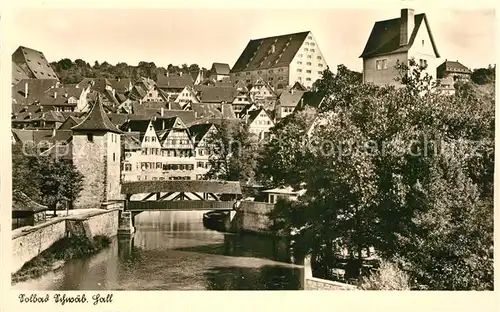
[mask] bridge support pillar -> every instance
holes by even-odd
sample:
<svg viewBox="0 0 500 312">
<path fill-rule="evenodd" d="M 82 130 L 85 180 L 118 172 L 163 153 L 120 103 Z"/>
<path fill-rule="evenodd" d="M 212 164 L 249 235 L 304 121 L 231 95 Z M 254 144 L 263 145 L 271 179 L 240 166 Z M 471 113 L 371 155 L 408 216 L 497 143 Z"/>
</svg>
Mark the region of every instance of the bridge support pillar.
<svg viewBox="0 0 500 312">
<path fill-rule="evenodd" d="M 119 216 L 119 220 L 118 235 L 132 235 L 135 231 L 134 225 L 133 222 L 133 213 L 129 211 L 125 211 L 121 210 Z"/>
</svg>

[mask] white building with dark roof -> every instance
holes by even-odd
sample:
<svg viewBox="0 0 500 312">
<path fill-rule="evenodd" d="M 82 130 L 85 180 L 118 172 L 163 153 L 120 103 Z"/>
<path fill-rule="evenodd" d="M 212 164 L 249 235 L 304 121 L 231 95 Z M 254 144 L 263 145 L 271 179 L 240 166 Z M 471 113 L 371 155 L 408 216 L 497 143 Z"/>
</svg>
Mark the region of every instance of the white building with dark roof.
<svg viewBox="0 0 500 312">
<path fill-rule="evenodd" d="M 400 17 L 376 22 L 373 27 L 364 49 L 360 57 L 363 58 L 363 82 L 379 85 L 401 85 L 395 80 L 400 76 L 400 72 L 395 68 L 398 62 L 405 64 L 413 57 L 419 65 L 427 65 L 427 72 L 436 79 L 435 70 L 437 66 L 437 61 L 440 56 L 435 43 L 426 14 L 415 14 L 414 10 L 410 9 L 402 9 Z"/>
<path fill-rule="evenodd" d="M 309 30 L 305 32 L 297 33 L 250 40 L 231 70 L 231 80 L 235 83 L 242 81 L 247 84 L 252 84 L 261 78 L 265 81 L 277 89 L 283 89 L 298 82 L 307 87 L 311 87 L 316 80 L 322 78 L 322 73 L 327 67 L 324 57 L 320 50 L 319 46 L 313 35 Z"/>
</svg>

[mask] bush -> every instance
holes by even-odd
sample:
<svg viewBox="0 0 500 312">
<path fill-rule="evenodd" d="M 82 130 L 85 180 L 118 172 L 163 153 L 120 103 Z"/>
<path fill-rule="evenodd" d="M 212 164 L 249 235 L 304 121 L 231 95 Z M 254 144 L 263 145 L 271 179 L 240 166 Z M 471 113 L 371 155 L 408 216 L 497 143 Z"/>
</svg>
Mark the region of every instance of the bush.
<svg viewBox="0 0 500 312">
<path fill-rule="evenodd" d="M 367 277 L 361 279 L 359 289 L 364 290 L 410 290 L 410 284 L 408 275 L 403 271 L 396 265 L 392 263 L 386 261 L 382 261 L 379 269 Z"/>
</svg>

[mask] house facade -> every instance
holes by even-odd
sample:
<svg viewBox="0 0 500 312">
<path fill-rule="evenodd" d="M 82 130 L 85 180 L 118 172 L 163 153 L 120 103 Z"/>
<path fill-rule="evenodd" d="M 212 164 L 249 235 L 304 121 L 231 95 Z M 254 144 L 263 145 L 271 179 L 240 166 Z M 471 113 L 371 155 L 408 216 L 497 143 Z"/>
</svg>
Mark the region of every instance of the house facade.
<svg viewBox="0 0 500 312">
<path fill-rule="evenodd" d="M 310 88 L 316 80 L 322 78 L 322 72 L 327 66 L 326 62 L 317 42 L 311 31 L 304 32 L 271 37 L 250 40 L 246 47 L 231 70 L 231 80 L 236 83 L 242 81 L 248 84 L 252 84 L 259 79 L 262 79 L 277 89 L 283 89 L 294 84 L 295 82 L 299 82 L 305 86 Z"/>
<path fill-rule="evenodd" d="M 437 78 L 439 79 L 450 78 L 454 81 L 466 81 L 470 80 L 470 78 L 472 71 L 458 61 L 450 61 L 447 60 L 437 67 Z"/>
<path fill-rule="evenodd" d="M 250 133 L 254 134 L 257 141 L 268 141 L 270 138 L 270 128 L 274 127 L 274 123 L 269 115 L 263 107 L 258 109 L 250 110 L 243 118 L 248 125 Z"/>
<path fill-rule="evenodd" d="M 215 62 L 217 63 L 213 63 L 210 72 L 210 76 L 208 77 L 218 82 L 222 81 L 226 79 L 230 78 L 230 68 L 229 64 L 223 63 L 219 63 Z"/>
<path fill-rule="evenodd" d="M 427 66 L 426 72 L 435 79 L 437 63 L 440 56 L 433 38 L 428 20 L 426 14 L 415 14 L 413 9 L 402 9 L 399 18 L 375 22 L 370 35 L 363 52 L 360 57 L 363 58 L 363 81 L 366 83 L 373 83 L 377 85 L 401 85 L 396 79 L 401 75 L 399 70 L 395 68 L 398 63 L 408 64 L 408 60 L 414 58 L 418 65 Z"/>
</svg>

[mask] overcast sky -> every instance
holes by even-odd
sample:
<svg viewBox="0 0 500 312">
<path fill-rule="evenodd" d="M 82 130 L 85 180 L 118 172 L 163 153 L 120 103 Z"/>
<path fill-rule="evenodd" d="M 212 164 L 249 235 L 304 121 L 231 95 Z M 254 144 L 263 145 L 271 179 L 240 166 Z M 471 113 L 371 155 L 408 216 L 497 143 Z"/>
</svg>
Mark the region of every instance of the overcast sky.
<svg viewBox="0 0 500 312">
<path fill-rule="evenodd" d="M 362 71 L 361 53 L 375 21 L 399 17 L 399 8 L 377 10 L 359 9 L 282 9 L 278 10 L 242 9 L 44 9 L 25 9 L 16 13 L 12 19 L 13 26 L 10 38 L 13 49 L 20 45 L 42 51 L 48 60 L 56 61 L 62 58 L 83 59 L 91 64 L 95 61 L 112 63 L 125 62 L 134 66 L 140 61 L 152 61 L 158 66 L 189 64 L 196 63 L 208 69 L 214 61 L 234 64 L 250 39 L 304 31 L 312 31 L 329 66 L 333 68 L 341 64 L 358 71 Z M 495 62 L 495 10 L 463 10 L 435 9 L 422 11 L 417 9 L 415 14 L 426 13 L 442 60 L 447 59 L 458 60 L 470 68 L 484 67 Z"/>
</svg>

